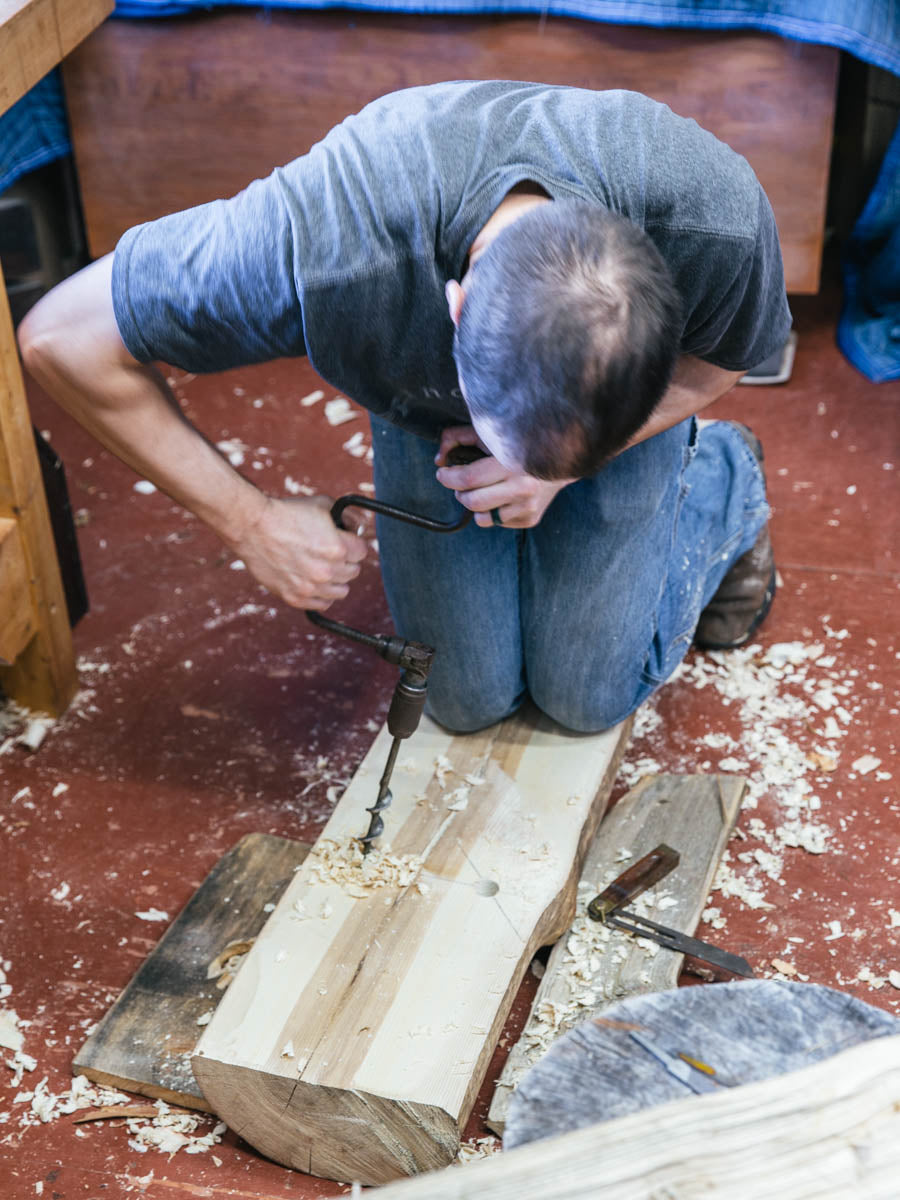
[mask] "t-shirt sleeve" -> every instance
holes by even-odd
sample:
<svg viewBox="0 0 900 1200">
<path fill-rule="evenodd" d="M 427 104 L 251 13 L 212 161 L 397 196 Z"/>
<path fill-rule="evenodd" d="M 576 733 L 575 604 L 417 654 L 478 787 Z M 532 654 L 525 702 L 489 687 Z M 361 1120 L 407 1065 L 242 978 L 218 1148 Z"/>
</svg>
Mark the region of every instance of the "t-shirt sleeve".
<svg viewBox="0 0 900 1200">
<path fill-rule="evenodd" d="M 785 343 L 791 326 L 791 316 L 786 297 L 782 259 L 775 220 L 767 198 L 760 186 L 756 238 L 738 243 L 733 239 L 710 239 L 703 248 L 702 263 L 696 270 L 703 278 L 703 286 L 692 290 L 701 297 L 688 314 L 682 345 L 682 352 L 694 355 L 726 370 L 746 371 L 763 361 Z"/>
<path fill-rule="evenodd" d="M 276 180 L 272 176 L 255 182 L 234 198 L 212 202 L 132 228 L 122 237 L 115 251 L 112 278 L 113 311 L 127 349 L 141 362 L 159 360 L 198 374 L 305 353 L 301 308 L 295 284 L 291 227 Z"/>
</svg>

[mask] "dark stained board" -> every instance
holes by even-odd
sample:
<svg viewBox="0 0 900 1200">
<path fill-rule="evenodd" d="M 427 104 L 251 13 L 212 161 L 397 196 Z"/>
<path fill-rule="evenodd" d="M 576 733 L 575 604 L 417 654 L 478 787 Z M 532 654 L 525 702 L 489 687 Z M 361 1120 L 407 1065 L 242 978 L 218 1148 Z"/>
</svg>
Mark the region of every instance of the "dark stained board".
<svg viewBox="0 0 900 1200">
<path fill-rule="evenodd" d="M 276 904 L 296 869 L 307 857 L 308 844 L 265 834 L 248 834 L 221 858 L 77 1054 L 72 1070 L 100 1083 L 186 1107 L 210 1111 L 193 1077 L 189 1059 L 204 1029 L 197 1019 L 214 1009 L 224 993 L 207 975 L 209 965 L 227 946 L 256 937 L 269 915 L 266 906 Z"/>
<path fill-rule="evenodd" d="M 64 70 L 68 109 L 90 246 L 95 257 L 110 251 L 124 230 L 135 223 L 232 193 L 306 150 L 348 114 L 388 91 L 442 80 L 489 78 L 527 79 L 592 88 L 625 88 L 644 92 L 703 125 L 748 158 L 771 199 L 780 231 L 789 293 L 810 293 L 818 289 L 839 55 L 833 48 L 799 43 L 766 34 L 624 27 L 578 19 L 488 15 L 477 16 L 403 15 L 363 12 L 244 10 L 212 13 L 175 19 L 108 22 L 67 60 Z"/>
</svg>

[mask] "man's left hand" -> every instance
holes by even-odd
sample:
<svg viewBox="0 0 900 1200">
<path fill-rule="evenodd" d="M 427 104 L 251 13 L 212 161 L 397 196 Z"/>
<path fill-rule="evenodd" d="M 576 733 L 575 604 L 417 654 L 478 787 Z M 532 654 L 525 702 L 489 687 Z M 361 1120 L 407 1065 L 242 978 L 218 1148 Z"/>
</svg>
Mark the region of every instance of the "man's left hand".
<svg viewBox="0 0 900 1200">
<path fill-rule="evenodd" d="M 530 528 L 538 524 L 555 496 L 573 480 L 551 481 L 540 480 L 518 469 L 506 467 L 497 459 L 489 455 L 465 466 L 451 467 L 445 465 L 449 453 L 456 445 L 476 445 L 485 450 L 471 426 L 444 429 L 436 461 L 438 465 L 437 478 L 442 485 L 452 490 L 461 504 L 475 514 L 475 523 L 482 527 L 494 526 L 498 516 L 502 526 L 510 528 Z"/>
</svg>

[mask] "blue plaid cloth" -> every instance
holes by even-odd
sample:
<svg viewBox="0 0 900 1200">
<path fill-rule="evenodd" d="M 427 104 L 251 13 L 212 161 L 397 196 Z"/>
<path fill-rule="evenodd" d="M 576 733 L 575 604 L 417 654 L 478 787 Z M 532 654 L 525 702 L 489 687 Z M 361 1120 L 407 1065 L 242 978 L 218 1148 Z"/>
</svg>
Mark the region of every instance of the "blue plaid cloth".
<svg viewBox="0 0 900 1200">
<path fill-rule="evenodd" d="M 798 40 L 832 45 L 893 72 L 900 73 L 900 2 L 896 0 L 361 0 L 355 3 L 342 0 L 269 0 L 261 6 L 257 0 L 229 0 L 229 4 L 241 4 L 255 7 L 323 9 L 333 8 L 418 13 L 445 13 L 539 14 L 582 18 L 607 23 L 730 30 L 744 28 L 767 31 Z M 217 6 L 205 0 L 119 0 L 114 14 L 123 17 L 159 17 L 208 10 Z"/>
<path fill-rule="evenodd" d="M 58 72 L 53 71 L 36 85 L 0 118 L 0 192 L 4 191 L 22 175 L 69 152 L 70 144 L 62 90 Z"/>
<path fill-rule="evenodd" d="M 873 381 L 881 382 L 900 378 L 900 128 L 898 124 L 874 188 L 846 246 L 844 257 L 844 302 L 837 335 L 838 344 L 849 360 Z"/>
</svg>

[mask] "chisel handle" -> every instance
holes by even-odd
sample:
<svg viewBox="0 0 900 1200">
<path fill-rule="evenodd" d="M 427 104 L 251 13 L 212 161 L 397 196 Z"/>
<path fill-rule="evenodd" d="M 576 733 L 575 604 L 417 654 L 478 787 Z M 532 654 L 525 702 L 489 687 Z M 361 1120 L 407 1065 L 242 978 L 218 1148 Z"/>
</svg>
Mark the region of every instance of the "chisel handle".
<svg viewBox="0 0 900 1200">
<path fill-rule="evenodd" d="M 680 854 L 666 844 L 660 844 L 621 874 L 588 905 L 588 914 L 593 920 L 604 921 L 612 913 L 628 904 L 672 871 L 680 861 Z"/>
</svg>

